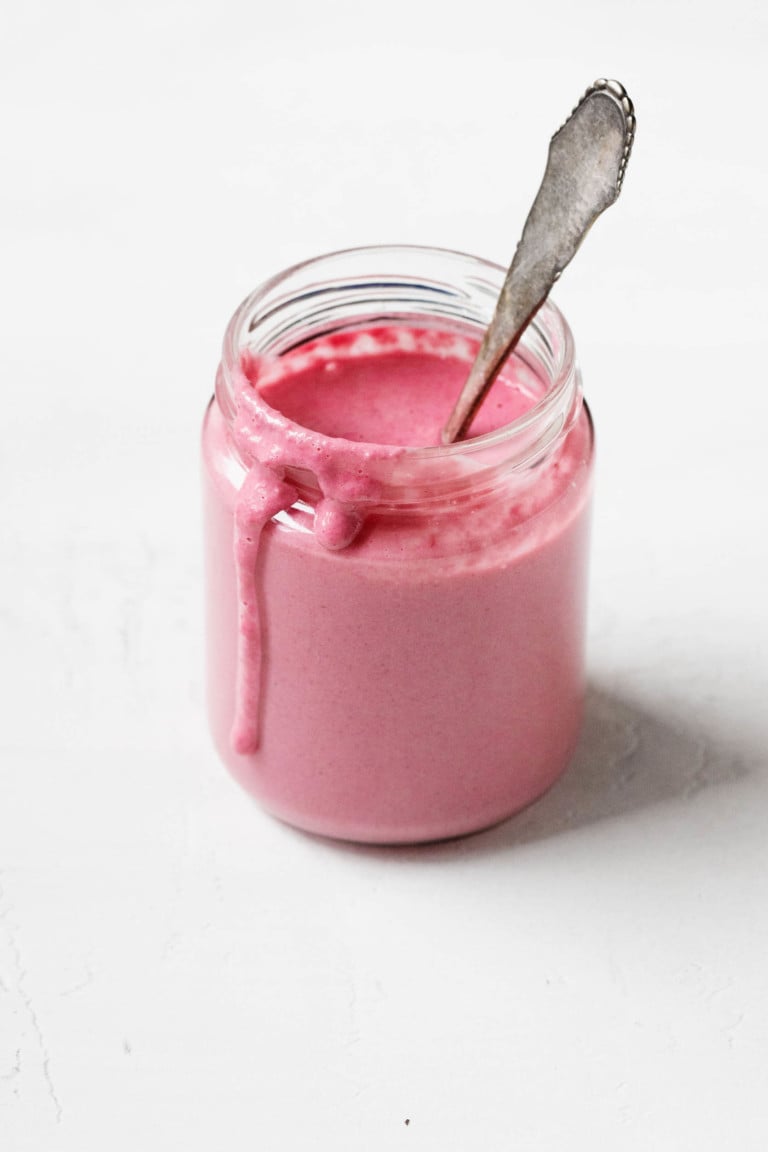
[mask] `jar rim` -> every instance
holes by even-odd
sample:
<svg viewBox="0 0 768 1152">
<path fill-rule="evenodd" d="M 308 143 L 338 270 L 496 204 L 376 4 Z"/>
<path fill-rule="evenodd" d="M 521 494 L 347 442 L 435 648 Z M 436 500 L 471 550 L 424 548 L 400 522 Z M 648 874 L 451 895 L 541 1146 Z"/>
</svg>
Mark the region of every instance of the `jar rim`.
<svg viewBox="0 0 768 1152">
<path fill-rule="evenodd" d="M 234 313 L 225 331 L 222 353 L 225 395 L 218 397 L 224 411 L 234 415 L 234 397 L 232 373 L 246 344 L 242 338 L 258 326 L 254 313 L 261 322 L 293 303 L 328 289 L 304 284 L 298 293 L 284 293 L 292 282 L 299 284 L 303 275 L 315 269 L 319 275 L 330 273 L 335 263 L 350 262 L 360 265 L 359 276 L 370 261 L 365 278 L 376 276 L 376 261 L 418 265 L 431 259 L 462 269 L 465 289 L 469 286 L 486 295 L 491 315 L 506 273 L 502 266 L 470 254 L 447 248 L 428 246 L 394 244 L 353 247 L 316 256 L 295 264 L 266 280 L 244 299 Z M 515 351 L 522 354 L 534 338 L 543 341 L 549 354 L 557 357 L 550 373 L 550 385 L 535 405 L 509 423 L 486 433 L 447 444 L 398 447 L 398 454 L 412 461 L 435 461 L 502 448 L 540 426 L 543 430 L 555 422 L 560 424 L 560 434 L 569 427 L 573 418 L 566 420 L 579 389 L 573 336 L 565 317 L 553 301 L 547 298 L 529 323 Z M 396 273 L 401 286 L 426 279 L 414 271 Z M 465 316 L 464 321 L 482 330 L 483 318 Z M 344 443 L 341 438 L 317 434 L 330 445 Z M 277 298 L 259 317 L 258 310 L 276 294 Z M 549 331 L 558 335 L 557 348 L 553 347 Z"/>
</svg>

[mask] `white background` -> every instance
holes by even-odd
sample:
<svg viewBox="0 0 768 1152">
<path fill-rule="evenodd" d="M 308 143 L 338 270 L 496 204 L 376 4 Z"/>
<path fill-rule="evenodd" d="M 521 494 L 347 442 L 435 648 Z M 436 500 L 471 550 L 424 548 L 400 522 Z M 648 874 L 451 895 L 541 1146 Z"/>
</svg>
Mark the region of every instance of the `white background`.
<svg viewBox="0 0 768 1152">
<path fill-rule="evenodd" d="M 0 1146 L 4 1152 L 125 1152 L 136 1149 L 477 1149 L 764 1150 L 768 1141 L 768 744 L 765 307 L 767 177 L 764 98 L 768 10 L 761 0 L 509 4 L 428 2 L 53 3 L 6 4 L 1 46 L 0 325 L 0 580 Z M 623 80 L 637 106 L 639 133 L 620 202 L 597 224 L 556 293 L 573 327 L 600 440 L 589 654 L 591 692 L 584 737 L 570 775 L 539 804 L 506 826 L 462 842 L 422 849 L 372 850 L 313 840 L 270 821 L 230 782 L 208 745 L 203 706 L 198 433 L 228 315 L 252 287 L 295 260 L 347 245 L 400 241 L 456 247 L 507 263 L 543 169 L 548 138 L 593 78 L 608 74 Z"/>
</svg>

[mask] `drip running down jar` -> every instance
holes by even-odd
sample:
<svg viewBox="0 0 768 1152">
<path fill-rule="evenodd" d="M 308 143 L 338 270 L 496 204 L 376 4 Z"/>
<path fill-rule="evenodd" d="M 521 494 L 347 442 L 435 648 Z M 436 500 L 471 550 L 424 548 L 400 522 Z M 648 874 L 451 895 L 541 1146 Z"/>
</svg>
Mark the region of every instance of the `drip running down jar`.
<svg viewBox="0 0 768 1152">
<path fill-rule="evenodd" d="M 363 842 L 410 843 L 466 834 L 499 822 L 539 797 L 566 769 L 578 738 L 584 699 L 584 638 L 593 434 L 566 321 L 549 301 L 539 311 L 480 411 L 467 440 L 441 447 L 438 437 L 493 311 L 505 270 L 475 258 L 443 250 L 396 247 L 343 251 L 291 268 L 257 289 L 238 309 L 227 328 L 216 387 L 203 427 L 206 540 L 209 713 L 214 741 L 231 774 L 275 816 L 311 832 Z"/>
</svg>

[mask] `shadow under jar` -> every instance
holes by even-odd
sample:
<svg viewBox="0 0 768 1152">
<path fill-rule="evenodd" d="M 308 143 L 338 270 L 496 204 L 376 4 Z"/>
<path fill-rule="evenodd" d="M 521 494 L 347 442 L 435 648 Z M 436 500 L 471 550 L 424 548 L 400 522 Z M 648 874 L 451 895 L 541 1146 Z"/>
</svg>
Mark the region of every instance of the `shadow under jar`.
<svg viewBox="0 0 768 1152">
<path fill-rule="evenodd" d="M 335 253 L 287 270 L 256 290 L 239 308 L 228 326 L 214 395 L 205 417 L 203 439 L 206 541 L 209 716 L 216 747 L 233 775 L 273 815 L 309 831 L 364 842 L 411 843 L 467 834 L 501 821 L 542 794 L 567 767 L 580 730 L 584 693 L 584 642 L 593 434 L 566 321 L 549 301 L 537 314 L 511 360 L 533 394 L 529 408 L 507 425 L 450 446 L 414 447 L 358 443 L 303 428 L 268 405 L 259 391 L 259 364 L 273 375 L 333 334 L 350 334 L 431 332 L 458 347 L 475 347 L 490 319 L 505 270 L 462 253 L 423 248 L 382 247 Z"/>
</svg>

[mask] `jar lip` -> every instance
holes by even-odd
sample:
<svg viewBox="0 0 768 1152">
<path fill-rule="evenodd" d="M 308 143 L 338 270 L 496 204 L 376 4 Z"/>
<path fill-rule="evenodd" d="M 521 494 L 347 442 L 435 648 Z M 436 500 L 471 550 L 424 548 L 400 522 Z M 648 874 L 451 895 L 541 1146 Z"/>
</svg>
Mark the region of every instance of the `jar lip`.
<svg viewBox="0 0 768 1152">
<path fill-rule="evenodd" d="M 542 424 L 562 406 L 564 396 L 577 380 L 574 340 L 570 327 L 557 305 L 548 297 L 531 319 L 518 346 L 522 347 L 533 329 L 545 343 L 550 352 L 554 352 L 543 322 L 549 320 L 563 338 L 558 361 L 552 374 L 553 382 L 539 401 L 515 420 L 487 433 L 448 444 L 420 446 L 399 446 L 365 442 L 354 442 L 357 449 L 390 450 L 410 460 L 439 460 L 481 452 L 500 447 L 526 433 L 535 425 Z M 246 325 L 252 330 L 255 326 L 249 318 L 258 304 L 301 272 L 316 267 L 319 274 L 337 260 L 371 258 L 373 268 L 377 257 L 432 257 L 453 260 L 476 268 L 478 272 L 497 280 L 499 292 L 507 272 L 501 265 L 462 251 L 436 246 L 405 244 L 384 244 L 352 247 L 321 254 L 296 263 L 264 281 L 243 300 L 230 319 L 223 340 L 222 363 L 225 373 L 238 364 L 242 347 L 241 339 Z M 316 437 L 330 446 L 353 443 L 342 438 L 315 432 Z M 282 420 L 296 429 L 303 427 L 279 413 Z M 260 396 L 260 403 L 271 411 L 276 411 Z M 403 271 L 402 279 L 407 280 L 409 275 Z"/>
</svg>

